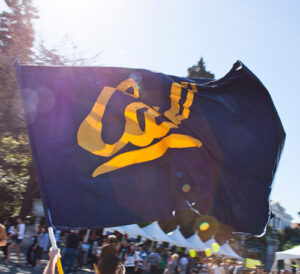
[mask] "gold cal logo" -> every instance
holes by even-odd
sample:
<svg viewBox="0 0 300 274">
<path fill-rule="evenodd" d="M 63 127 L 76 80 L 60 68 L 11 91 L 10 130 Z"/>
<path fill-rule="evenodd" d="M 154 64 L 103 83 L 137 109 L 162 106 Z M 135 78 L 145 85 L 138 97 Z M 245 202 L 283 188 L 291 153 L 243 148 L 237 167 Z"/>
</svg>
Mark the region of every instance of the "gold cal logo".
<svg viewBox="0 0 300 274">
<path fill-rule="evenodd" d="M 189 84 L 185 82 L 172 84 L 170 93 L 171 107 L 162 114 L 169 120 L 157 125 L 155 118 L 161 116 L 156 106 L 151 107 L 141 102 L 135 102 L 131 103 L 125 108 L 124 115 L 126 122 L 124 131 L 120 139 L 113 144 L 106 144 L 102 138 L 102 119 L 107 105 L 112 95 L 116 92 L 120 92 L 137 99 L 139 98 L 139 92 L 138 85 L 133 79 L 129 78 L 119 84 L 116 88 L 105 86 L 98 97 L 91 111 L 81 124 L 78 131 L 77 136 L 78 144 L 86 150 L 96 155 L 104 157 L 114 157 L 101 165 L 94 170 L 92 177 L 93 177 L 131 165 L 149 161 L 159 158 L 164 155 L 168 148 L 173 148 L 202 147 L 202 142 L 188 135 L 176 134 L 171 134 L 167 135 L 172 128 L 178 128 L 182 120 L 188 119 L 195 92 L 197 92 L 196 84 L 191 84 L 192 89 L 187 89 L 187 95 L 183 107 L 182 114 L 179 115 L 180 109 L 179 103 L 183 86 L 187 88 Z M 143 131 L 139 125 L 137 115 L 137 109 L 146 108 L 144 113 L 145 121 L 145 128 Z M 124 147 L 128 144 L 129 143 L 141 148 L 114 156 Z M 133 94 L 126 93 L 129 87 L 133 89 Z M 153 139 L 161 139 L 153 145 Z"/>
</svg>

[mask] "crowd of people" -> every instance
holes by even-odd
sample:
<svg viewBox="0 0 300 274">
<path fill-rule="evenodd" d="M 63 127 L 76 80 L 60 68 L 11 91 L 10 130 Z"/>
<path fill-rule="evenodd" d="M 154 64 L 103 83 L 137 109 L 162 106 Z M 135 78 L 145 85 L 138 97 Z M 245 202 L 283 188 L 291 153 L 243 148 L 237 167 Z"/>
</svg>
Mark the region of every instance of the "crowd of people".
<svg viewBox="0 0 300 274">
<path fill-rule="evenodd" d="M 42 257 L 47 258 L 47 254 L 49 250 L 50 259 L 44 271 L 46 274 L 54 273 L 55 267 L 55 262 L 61 250 L 62 254 L 61 260 L 65 273 L 70 273 L 79 270 L 83 266 L 90 266 L 94 268 L 95 273 L 108 274 L 116 273 L 120 274 L 125 273 L 152 274 L 190 274 L 197 273 L 202 274 L 206 273 L 215 274 L 261 273 L 268 273 L 261 268 L 253 269 L 249 270 L 244 267 L 242 262 L 238 262 L 227 258 L 211 257 L 206 257 L 202 251 L 192 255 L 186 250 L 174 247 L 168 248 L 164 245 L 158 246 L 157 243 L 149 242 L 141 242 L 137 239 L 130 239 L 127 235 L 115 234 L 104 236 L 100 233 L 90 233 L 74 230 L 67 232 L 56 231 L 56 240 L 60 249 L 54 250 L 50 249 L 50 244 L 49 237 L 46 226 L 36 225 L 34 231 L 30 245 L 26 251 L 26 257 L 27 265 L 32 266 L 36 270 L 41 269 L 41 261 Z M 20 245 L 25 236 L 25 225 L 22 218 L 17 218 L 15 225 L 9 220 L 4 221 L 4 225 L 0 225 L 0 245 L 4 255 L 4 263 L 9 264 L 11 251 L 15 248 L 18 259 L 18 264 L 21 264 Z"/>
<path fill-rule="evenodd" d="M 172 249 L 168 249 L 162 246 L 156 247 L 151 244 L 132 241 L 126 237 L 121 237 L 114 235 L 110 235 L 106 237 L 93 235 L 88 238 L 84 239 L 80 236 L 80 232 L 75 230 L 66 236 L 65 243 L 65 247 L 62 258 L 62 264 L 65 269 L 65 273 L 70 273 L 77 263 L 90 263 L 94 266 L 95 272 L 99 271 L 100 274 L 111 273 L 117 273 L 113 271 L 126 271 L 126 273 L 173 274 L 205 273 L 218 274 L 243 273 L 244 268 L 241 263 L 226 259 L 214 258 L 208 258 L 203 254 L 197 254 L 200 256 L 191 257 L 187 251 Z M 262 272 L 254 272 L 257 273 L 264 273 Z"/>
</svg>

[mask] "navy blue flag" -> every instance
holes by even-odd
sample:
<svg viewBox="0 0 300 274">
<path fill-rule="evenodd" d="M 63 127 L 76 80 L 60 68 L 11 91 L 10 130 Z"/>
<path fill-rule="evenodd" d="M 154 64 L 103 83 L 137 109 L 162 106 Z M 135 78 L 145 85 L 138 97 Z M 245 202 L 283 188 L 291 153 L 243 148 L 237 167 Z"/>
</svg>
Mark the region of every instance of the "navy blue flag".
<svg viewBox="0 0 300 274">
<path fill-rule="evenodd" d="M 16 65 L 18 78 L 22 96 L 31 147 L 47 221 L 57 228 L 86 228 L 122 225 L 160 219 L 170 219 L 175 211 L 191 208 L 201 214 L 214 216 L 221 222 L 231 227 L 233 231 L 262 234 L 269 217 L 269 196 L 273 179 L 285 138 L 285 133 L 269 93 L 258 79 L 238 60 L 227 75 L 219 80 L 177 77 L 140 69 L 101 67 L 45 67 Z"/>
</svg>

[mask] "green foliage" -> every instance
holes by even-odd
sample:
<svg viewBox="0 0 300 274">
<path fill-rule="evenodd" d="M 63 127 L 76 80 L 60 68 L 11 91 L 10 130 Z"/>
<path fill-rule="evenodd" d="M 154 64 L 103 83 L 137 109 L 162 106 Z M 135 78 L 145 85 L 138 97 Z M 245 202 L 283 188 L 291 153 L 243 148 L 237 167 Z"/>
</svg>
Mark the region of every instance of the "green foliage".
<svg viewBox="0 0 300 274">
<path fill-rule="evenodd" d="M 196 77 L 203 78 L 214 79 L 214 74 L 206 70 L 206 66 L 203 58 L 202 56 L 197 65 L 191 66 L 193 67 L 188 68 L 188 76 L 191 77 Z"/>
<path fill-rule="evenodd" d="M 1 53 L 13 59 L 18 58 L 23 62 L 27 62 L 31 60 L 33 55 L 34 31 L 32 25 L 32 20 L 37 18 L 37 11 L 32 4 L 32 0 L 5 0 L 6 4 L 10 10 L 9 12 L 3 11 L 1 15 L 0 36 L 0 47 Z"/>
<path fill-rule="evenodd" d="M 0 213 L 0 219 L 2 219 L 12 215 L 17 215 L 19 212 L 22 204 L 23 198 L 24 193 L 26 189 L 27 183 L 29 179 L 28 167 L 31 163 L 31 156 L 28 150 L 29 148 L 27 136 L 24 134 L 17 137 L 8 136 L 0 138 L 0 153 L 1 157 L 0 168 L 0 202 L 1 206 Z"/>
<path fill-rule="evenodd" d="M 35 176 L 29 143 L 28 141 L 23 109 L 21 102 L 21 98 L 13 65 L 13 61 L 18 58 L 22 64 L 45 65 L 85 65 L 94 62 L 99 55 L 99 53 L 90 58 L 82 58 L 75 45 L 68 38 L 64 39 L 63 44 L 60 49 L 68 44 L 70 56 L 66 56 L 55 49 L 48 50 L 41 41 L 37 47 L 35 45 L 35 36 L 32 23 L 34 19 L 38 18 L 37 11 L 34 7 L 31 0 L 5 0 L 9 11 L 3 11 L 0 15 L 0 122 L 0 216 L 0 220 L 13 215 L 20 215 L 24 217 L 30 213 L 33 199 L 39 197 L 39 193 L 36 176 Z"/>
<path fill-rule="evenodd" d="M 32 20 L 37 18 L 36 10 L 32 5 L 32 0 L 7 0 L 5 1 L 9 11 L 3 11 L 0 15 L 0 96 L 1 103 L 0 106 L 0 196 L 0 219 L 19 214 L 23 201 L 23 197 L 27 187 L 29 180 L 34 180 L 30 175 L 32 164 L 30 149 L 28 141 L 23 112 L 16 78 L 14 68 L 12 64 L 15 59 L 19 58 L 21 62 L 32 62 L 33 58 L 34 30 L 33 32 Z"/>
<path fill-rule="evenodd" d="M 276 234 L 276 238 L 280 241 L 280 249 L 282 250 L 286 250 L 291 248 L 297 245 L 300 245 L 300 229 L 298 228 L 293 228 L 295 229 L 289 228 L 284 229 L 286 230 L 280 231 Z"/>
</svg>

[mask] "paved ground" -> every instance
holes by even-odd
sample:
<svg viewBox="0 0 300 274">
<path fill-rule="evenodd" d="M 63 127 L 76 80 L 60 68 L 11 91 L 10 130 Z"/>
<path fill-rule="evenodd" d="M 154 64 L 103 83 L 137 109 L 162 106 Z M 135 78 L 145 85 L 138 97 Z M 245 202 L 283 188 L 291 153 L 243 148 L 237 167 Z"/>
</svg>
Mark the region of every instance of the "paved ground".
<svg viewBox="0 0 300 274">
<path fill-rule="evenodd" d="M 4 258 L 2 254 L 0 252 L 0 273 L 11 273 L 15 274 L 26 273 L 42 273 L 45 266 L 46 266 L 47 262 L 46 258 L 41 261 L 42 268 L 38 271 L 35 271 L 32 267 L 28 266 L 26 266 L 26 261 L 23 253 L 22 256 L 22 266 L 17 266 L 17 262 L 18 262 L 16 254 L 13 251 L 11 255 L 11 260 L 9 264 L 7 265 L 4 264 Z M 78 271 L 75 273 L 81 274 L 85 273 L 85 274 L 94 272 L 91 269 L 87 267 L 83 267 L 82 271 Z"/>
</svg>

